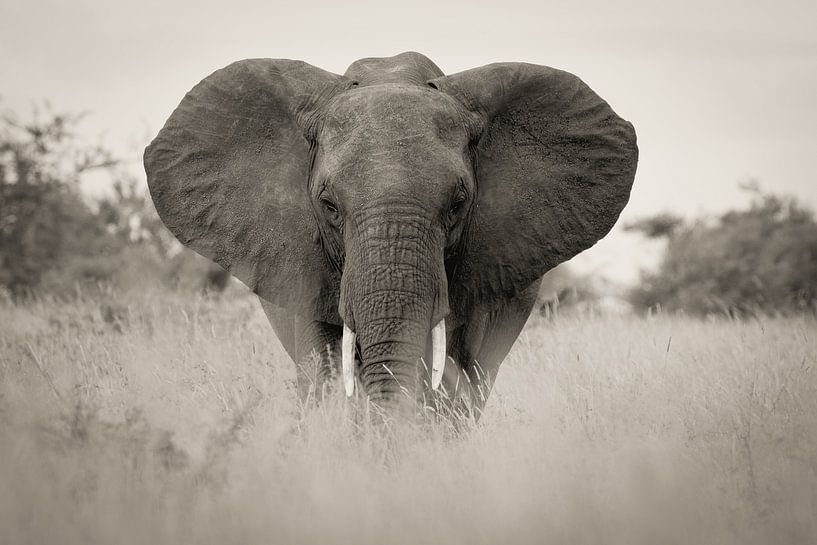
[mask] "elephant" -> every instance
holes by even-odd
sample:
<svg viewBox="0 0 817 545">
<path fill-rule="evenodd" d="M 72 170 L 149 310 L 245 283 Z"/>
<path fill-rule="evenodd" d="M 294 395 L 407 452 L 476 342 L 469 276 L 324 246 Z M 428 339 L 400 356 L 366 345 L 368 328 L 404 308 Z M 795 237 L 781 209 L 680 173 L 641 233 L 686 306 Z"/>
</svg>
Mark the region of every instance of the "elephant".
<svg viewBox="0 0 817 545">
<path fill-rule="evenodd" d="M 530 315 L 543 274 L 596 243 L 610 231 L 629 198 L 639 156 L 634 128 L 574 74 L 549 67 L 524 63 L 494 63 L 447 76 L 423 54 L 408 52 L 394 56 L 366 58 L 353 62 L 342 76 L 300 61 L 262 58 L 241 60 L 213 72 L 187 93 L 143 155 L 149 190 L 160 218 L 181 243 L 218 263 L 257 294 L 274 331 L 296 365 L 300 397 L 333 389 L 339 372 L 347 396 L 355 392 L 388 414 L 418 414 L 437 388 L 481 414 L 499 368 Z"/>
</svg>

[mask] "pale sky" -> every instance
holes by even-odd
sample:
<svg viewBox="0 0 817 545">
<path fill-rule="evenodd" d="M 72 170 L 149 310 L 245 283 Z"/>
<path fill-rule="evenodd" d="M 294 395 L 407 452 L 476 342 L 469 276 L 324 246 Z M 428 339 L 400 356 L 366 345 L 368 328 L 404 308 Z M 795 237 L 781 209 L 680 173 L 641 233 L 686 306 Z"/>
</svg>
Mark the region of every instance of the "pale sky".
<svg viewBox="0 0 817 545">
<path fill-rule="evenodd" d="M 817 210 L 817 0 L 656 2 L 649 0 L 580 2 L 515 1 L 479 2 L 352 2 L 331 0 L 291 3 L 236 1 L 213 6 L 193 1 L 0 0 L 0 108 L 26 114 L 33 105 L 48 99 L 57 111 L 90 111 L 82 127 L 90 141 L 100 136 L 141 172 L 140 153 L 184 95 L 198 80 L 232 61 L 250 57 L 297 58 L 339 74 L 358 57 L 391 55 L 411 49 L 426 54 L 447 74 L 497 61 L 524 61 L 560 68 L 577 74 L 636 127 L 641 157 L 631 200 L 619 223 L 664 210 L 691 216 L 716 212 L 748 202 L 738 183 L 757 178 L 765 189 L 796 195 Z M 638 269 L 654 261 L 654 248 L 617 229 L 579 261 L 578 265 L 620 280 L 633 280 Z"/>
</svg>

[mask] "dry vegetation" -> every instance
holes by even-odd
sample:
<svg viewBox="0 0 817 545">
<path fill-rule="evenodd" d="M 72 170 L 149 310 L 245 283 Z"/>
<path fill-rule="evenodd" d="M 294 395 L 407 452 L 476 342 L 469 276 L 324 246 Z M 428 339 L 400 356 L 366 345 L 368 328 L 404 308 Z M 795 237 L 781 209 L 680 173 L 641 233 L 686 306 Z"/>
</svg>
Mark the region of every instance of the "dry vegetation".
<svg viewBox="0 0 817 545">
<path fill-rule="evenodd" d="M 561 317 L 549 322 L 532 319 L 503 368 L 483 420 L 456 436 L 444 425 L 393 434 L 366 426 L 337 395 L 315 410 L 301 411 L 295 401 L 292 365 L 276 341 L 256 301 L 246 296 L 207 299 L 157 292 L 135 298 L 119 295 L 89 296 L 69 305 L 45 300 L 26 305 L 0 304 L 0 544 L 215 543 L 758 543 L 813 543 L 817 538 L 817 325 L 813 318 L 702 321 L 680 317 Z"/>
</svg>

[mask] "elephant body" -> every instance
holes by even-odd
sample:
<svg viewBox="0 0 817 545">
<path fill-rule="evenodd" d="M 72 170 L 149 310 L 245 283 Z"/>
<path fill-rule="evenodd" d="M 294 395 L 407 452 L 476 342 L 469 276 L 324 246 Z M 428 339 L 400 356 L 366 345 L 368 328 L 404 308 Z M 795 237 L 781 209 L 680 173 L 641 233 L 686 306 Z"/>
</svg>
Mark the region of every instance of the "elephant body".
<svg viewBox="0 0 817 545">
<path fill-rule="evenodd" d="M 391 57 L 358 60 L 341 77 L 297 61 L 270 59 L 242 60 L 212 74 L 188 93 L 144 155 L 149 186 L 159 214 L 179 240 L 228 269 L 258 294 L 274 330 L 297 366 L 301 397 L 323 390 L 339 361 L 347 394 L 358 384 L 372 401 L 389 408 L 416 408 L 440 382 L 448 393 L 466 400 L 480 412 L 500 365 L 531 312 L 541 278 L 549 269 L 592 245 L 610 230 L 628 199 L 638 160 L 634 129 L 577 77 L 548 67 L 517 63 L 501 63 L 446 76 L 427 58 L 414 52 Z"/>
</svg>

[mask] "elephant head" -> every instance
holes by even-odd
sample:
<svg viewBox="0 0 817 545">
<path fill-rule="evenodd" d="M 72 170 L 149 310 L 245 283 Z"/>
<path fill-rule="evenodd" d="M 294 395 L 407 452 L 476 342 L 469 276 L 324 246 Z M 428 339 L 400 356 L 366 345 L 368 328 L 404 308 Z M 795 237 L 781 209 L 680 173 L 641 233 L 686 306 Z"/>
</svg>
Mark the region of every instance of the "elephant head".
<svg viewBox="0 0 817 545">
<path fill-rule="evenodd" d="M 488 308 L 523 291 L 554 266 L 593 245 L 611 229 L 627 201 L 637 165 L 635 130 L 575 75 L 548 67 L 517 63 L 494 64 L 446 76 L 431 61 L 415 52 L 394 57 L 359 60 L 342 77 L 298 61 L 267 59 L 241 60 L 208 76 L 186 95 L 144 155 L 149 187 L 160 217 L 181 242 L 224 266 L 262 298 L 299 316 L 344 327 L 344 368 L 349 388 L 355 352 L 360 358 L 360 383 L 371 398 L 387 405 L 403 394 L 422 391 L 422 359 L 434 361 L 436 384 L 446 357 L 446 331 L 465 323 L 474 307 Z"/>
</svg>

